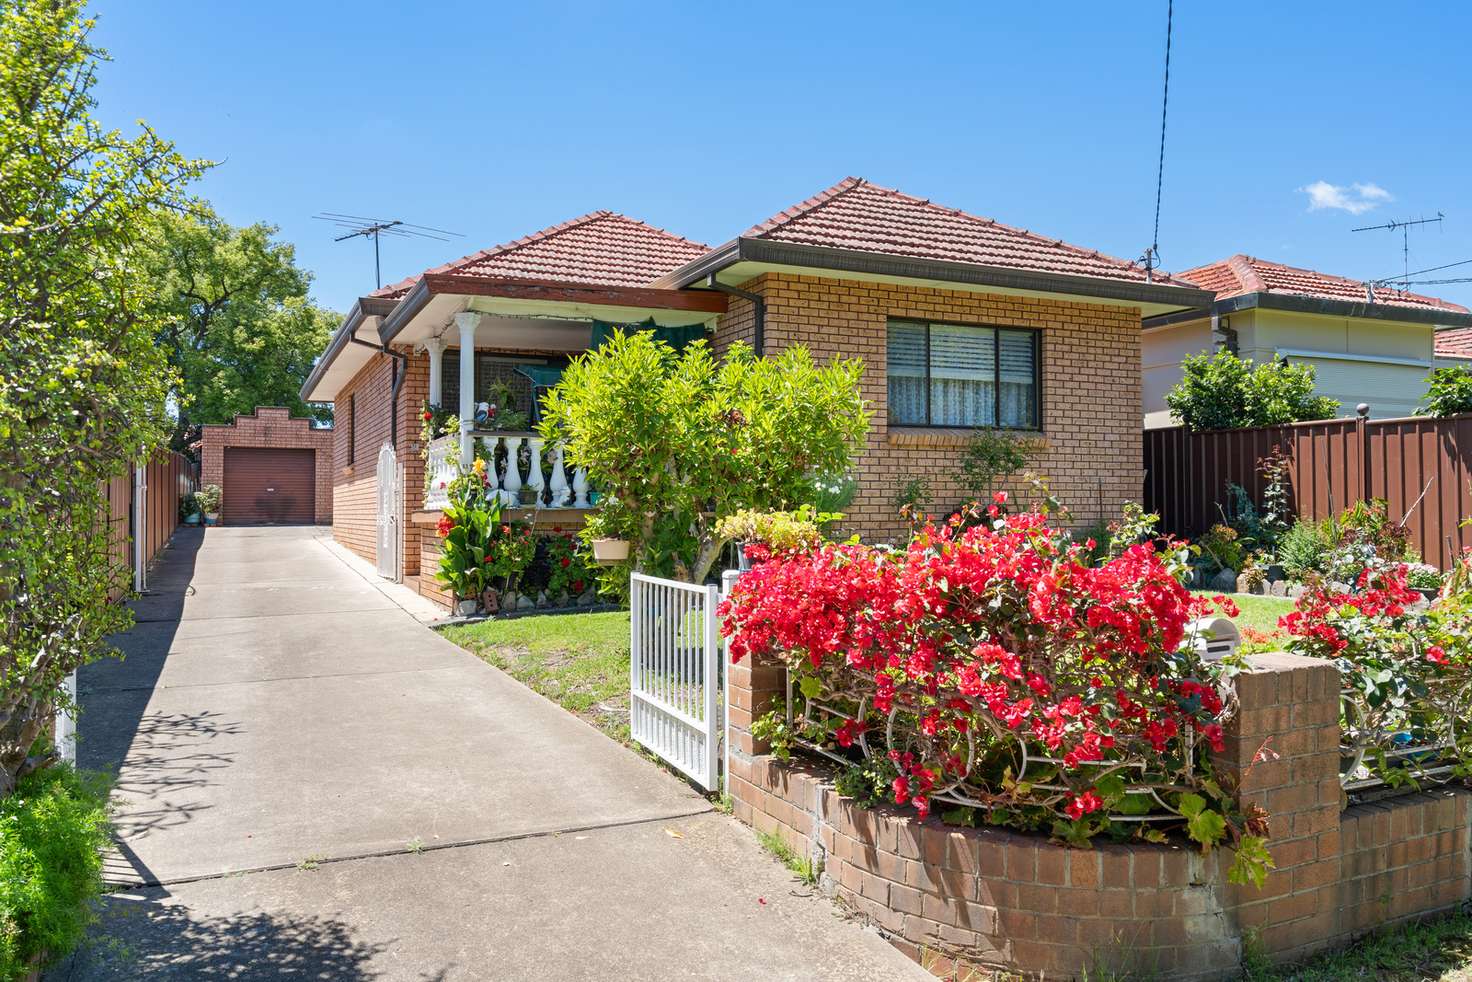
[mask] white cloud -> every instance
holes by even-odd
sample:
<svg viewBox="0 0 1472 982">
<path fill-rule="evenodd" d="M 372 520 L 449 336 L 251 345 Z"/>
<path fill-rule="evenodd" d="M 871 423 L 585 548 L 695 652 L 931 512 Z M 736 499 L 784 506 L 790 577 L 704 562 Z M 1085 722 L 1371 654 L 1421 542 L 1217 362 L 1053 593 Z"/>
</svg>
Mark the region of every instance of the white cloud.
<svg viewBox="0 0 1472 982">
<path fill-rule="evenodd" d="M 1309 210 L 1333 209 L 1342 210 L 1355 215 L 1361 214 L 1384 202 L 1393 200 L 1393 196 L 1383 188 L 1371 182 L 1358 182 L 1345 186 L 1335 185 L 1320 179 L 1297 190 L 1309 196 Z"/>
</svg>

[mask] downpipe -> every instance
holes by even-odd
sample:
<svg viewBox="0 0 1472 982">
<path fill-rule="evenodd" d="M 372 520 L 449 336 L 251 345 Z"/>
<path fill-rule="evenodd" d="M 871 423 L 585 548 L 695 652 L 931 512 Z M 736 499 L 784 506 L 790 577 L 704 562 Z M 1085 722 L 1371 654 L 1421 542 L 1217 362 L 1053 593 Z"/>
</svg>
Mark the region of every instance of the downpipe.
<svg viewBox="0 0 1472 982">
<path fill-rule="evenodd" d="M 756 293 L 720 283 L 714 274 L 709 274 L 706 280 L 706 286 L 711 290 L 750 301 L 754 308 L 754 333 L 753 348 L 755 356 L 760 357 L 764 356 L 765 303 L 764 298 Z"/>
</svg>

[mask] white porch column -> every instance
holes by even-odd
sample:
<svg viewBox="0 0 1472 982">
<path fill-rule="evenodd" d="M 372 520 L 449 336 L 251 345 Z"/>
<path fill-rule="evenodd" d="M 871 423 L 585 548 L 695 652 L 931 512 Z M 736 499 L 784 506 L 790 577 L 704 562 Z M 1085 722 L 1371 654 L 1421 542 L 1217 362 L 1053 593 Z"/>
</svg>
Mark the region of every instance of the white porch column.
<svg viewBox="0 0 1472 982">
<path fill-rule="evenodd" d="M 474 454 L 471 433 L 474 427 L 475 401 L 475 332 L 480 320 L 480 314 L 473 312 L 462 312 L 455 315 L 455 321 L 460 335 L 459 364 L 459 420 L 461 436 L 460 445 L 460 463 L 463 470 L 469 470 L 473 464 Z"/>
<path fill-rule="evenodd" d="M 442 409 L 443 385 L 442 356 L 446 346 L 444 338 L 434 337 L 425 341 L 423 345 L 429 357 L 429 382 L 428 401 L 433 405 Z"/>
</svg>

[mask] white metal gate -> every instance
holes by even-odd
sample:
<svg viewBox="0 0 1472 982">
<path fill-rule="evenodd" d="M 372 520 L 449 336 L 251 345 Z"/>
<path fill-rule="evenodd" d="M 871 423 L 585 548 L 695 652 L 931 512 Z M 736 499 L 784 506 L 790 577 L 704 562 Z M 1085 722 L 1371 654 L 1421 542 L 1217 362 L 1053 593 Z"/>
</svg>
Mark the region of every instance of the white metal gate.
<svg viewBox="0 0 1472 982">
<path fill-rule="evenodd" d="M 708 791 L 717 788 L 721 721 L 717 703 L 720 686 L 720 648 L 716 618 L 719 589 L 633 573 L 631 577 L 631 734 L 633 739 L 659 755 Z"/>
<path fill-rule="evenodd" d="M 398 464 L 395 450 L 391 444 L 385 443 L 380 449 L 377 465 L 377 533 L 376 566 L 378 575 L 399 582 L 401 578 L 400 556 L 402 540 L 400 521 L 402 498 L 402 474 Z"/>
</svg>

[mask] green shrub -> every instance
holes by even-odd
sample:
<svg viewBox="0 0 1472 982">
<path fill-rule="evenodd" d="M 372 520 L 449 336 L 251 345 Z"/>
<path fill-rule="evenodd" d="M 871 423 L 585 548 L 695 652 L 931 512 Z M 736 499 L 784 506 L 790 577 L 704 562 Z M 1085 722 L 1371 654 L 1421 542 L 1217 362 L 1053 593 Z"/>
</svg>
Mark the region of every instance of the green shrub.
<svg viewBox="0 0 1472 982">
<path fill-rule="evenodd" d="M 105 783 L 94 776 L 81 775 L 67 766 L 55 766 L 21 780 L 14 794 L 0 802 L 0 980 L 22 979 L 38 956 L 54 961 L 68 954 L 81 940 L 92 917 L 91 903 L 102 891 L 102 854 L 109 840 Z"/>
<path fill-rule="evenodd" d="M 1278 547 L 1278 561 L 1287 576 L 1293 580 L 1302 581 L 1312 573 L 1323 572 L 1330 546 L 1319 524 L 1311 521 L 1297 520 L 1283 536 Z"/>
<path fill-rule="evenodd" d="M 1416 411 L 1421 415 L 1440 417 L 1472 412 L 1472 370 L 1464 366 L 1436 368 L 1428 377 L 1428 388 L 1423 405 Z"/>
<path fill-rule="evenodd" d="M 1279 359 L 1259 366 L 1224 349 L 1211 356 L 1200 354 L 1186 357 L 1182 362 L 1183 378 L 1166 394 L 1166 402 L 1175 418 L 1192 430 L 1202 430 L 1271 425 L 1301 421 L 1331 418 L 1337 414 L 1338 402 L 1330 397 L 1314 395 L 1315 371 L 1311 365 L 1295 365 Z"/>
<path fill-rule="evenodd" d="M 1024 439 L 1013 435 L 980 429 L 969 439 L 960 459 L 958 478 L 972 500 L 989 502 L 998 482 L 1023 469 L 1041 448 L 1036 441 Z"/>
</svg>

